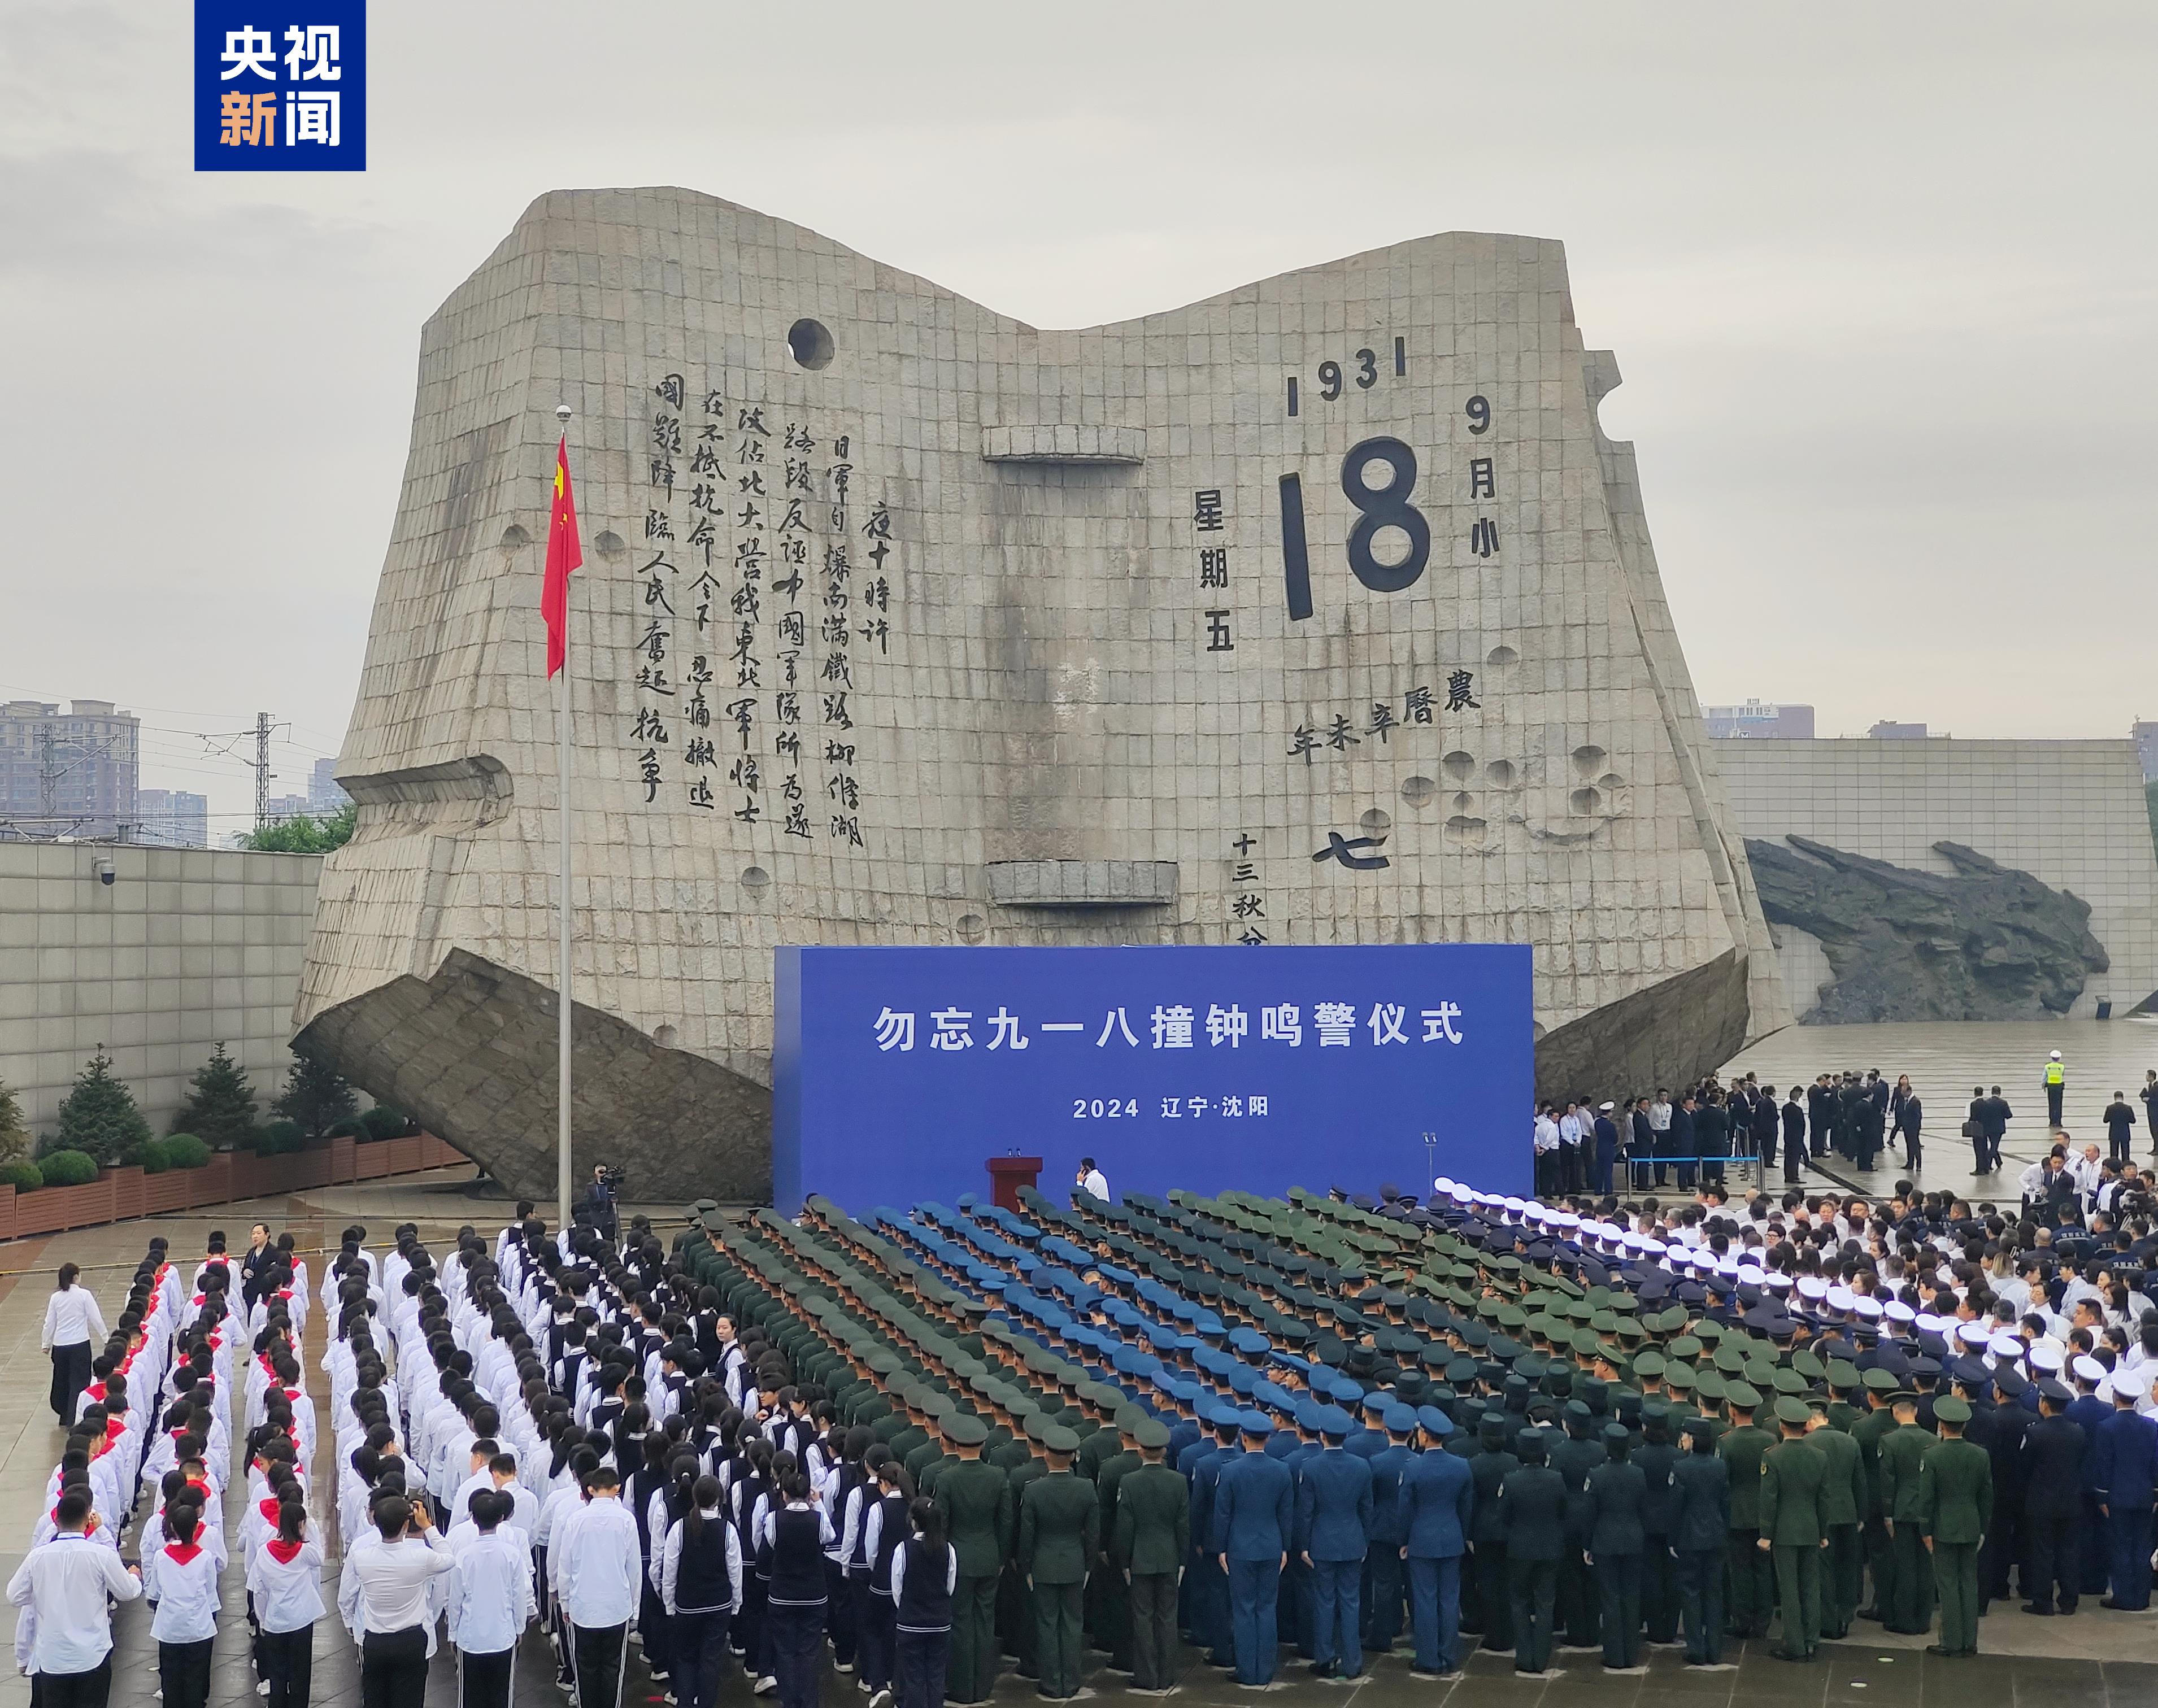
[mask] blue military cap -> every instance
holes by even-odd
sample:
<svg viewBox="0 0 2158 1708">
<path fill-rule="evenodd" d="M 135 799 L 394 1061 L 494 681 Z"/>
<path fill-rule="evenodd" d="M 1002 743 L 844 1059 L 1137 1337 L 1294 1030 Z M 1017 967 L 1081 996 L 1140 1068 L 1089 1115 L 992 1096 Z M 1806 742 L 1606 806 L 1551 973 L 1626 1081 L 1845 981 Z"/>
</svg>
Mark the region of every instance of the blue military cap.
<svg viewBox="0 0 2158 1708">
<path fill-rule="evenodd" d="M 1151 1385 L 1161 1392 L 1175 1397 L 1177 1384 L 1175 1379 L 1165 1369 L 1157 1368 L 1152 1371 L 1149 1380 Z"/>
<path fill-rule="evenodd" d="M 1385 1407 L 1381 1420 L 1385 1429 L 1392 1433 L 1407 1433 L 1417 1426 L 1418 1414 L 1415 1409 L 1404 1405 L 1394 1404 Z"/>
<path fill-rule="evenodd" d="M 1375 1390 L 1361 1396 L 1361 1409 L 1366 1415 L 1382 1416 L 1392 1401 L 1387 1393 L 1381 1390 Z"/>
<path fill-rule="evenodd" d="M 1308 1396 L 1300 1396 L 1294 1401 L 1291 1411 L 1297 1427 L 1301 1431 L 1314 1433 L 1320 1432 L 1324 1408 Z"/>
<path fill-rule="evenodd" d="M 1141 1332 L 1144 1339 L 1157 1348 L 1170 1348 L 1175 1346 L 1178 1337 L 1175 1329 L 1159 1323 L 1149 1321 L 1143 1324 Z"/>
<path fill-rule="evenodd" d="M 1168 1389 L 1181 1404 L 1195 1404 L 1200 1397 L 1202 1391 L 1200 1384 L 1188 1378 L 1177 1378 L 1170 1376 L 1166 1369 L 1157 1373 L 1157 1380 L 1168 1376 Z"/>
<path fill-rule="evenodd" d="M 1353 1379 L 1345 1376 L 1336 1375 L 1330 1378 L 1327 1385 L 1327 1391 L 1330 1399 L 1336 1402 L 1346 1405 L 1358 1405 L 1361 1401 L 1363 1389 Z"/>
<path fill-rule="evenodd" d="M 1348 1411 L 1338 1406 L 1329 1406 L 1319 1408 L 1318 1429 L 1322 1435 L 1331 1440 L 1339 1440 L 1345 1437 L 1355 1427 L 1355 1421 Z"/>
<path fill-rule="evenodd" d="M 1240 1430 L 1246 1435 L 1261 1437 L 1271 1435 L 1274 1426 L 1263 1414 L 1254 1411 L 1240 1414 L 1238 1422 Z"/>
<path fill-rule="evenodd" d="M 1454 1432 L 1455 1425 L 1443 1410 L 1434 1406 L 1426 1406 L 1415 1410 L 1413 1418 L 1417 1426 L 1436 1437 L 1444 1437 Z M 1388 1425 L 1390 1430 L 1394 1427 L 1390 1413 Z"/>
<path fill-rule="evenodd" d="M 1262 1355 L 1270 1349 L 1267 1338 L 1254 1329 L 1241 1327 L 1229 1334 L 1228 1344 L 1231 1350 L 1247 1355 Z"/>
<path fill-rule="evenodd" d="M 1210 1427 L 1217 1429 L 1223 1427 L 1235 1427 L 1239 1425 L 1242 1415 L 1237 1407 L 1220 1401 L 1210 1399 L 1203 1402 L 1199 1408 L 1201 1419 Z"/>
<path fill-rule="evenodd" d="M 1226 1378 L 1231 1387 L 1240 1396 L 1248 1396 L 1252 1394 L 1260 1380 L 1256 1371 L 1247 1365 L 1234 1365 L 1226 1374 Z"/>
</svg>

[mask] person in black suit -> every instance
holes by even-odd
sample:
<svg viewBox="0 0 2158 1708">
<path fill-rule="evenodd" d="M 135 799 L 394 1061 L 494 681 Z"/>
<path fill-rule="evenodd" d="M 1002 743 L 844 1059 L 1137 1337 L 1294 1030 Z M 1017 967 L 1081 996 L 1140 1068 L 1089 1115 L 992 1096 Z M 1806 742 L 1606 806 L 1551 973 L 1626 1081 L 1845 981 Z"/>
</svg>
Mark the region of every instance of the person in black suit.
<svg viewBox="0 0 2158 1708">
<path fill-rule="evenodd" d="M 1784 1174 L 1786 1183 L 1796 1184 L 1800 1181 L 1803 1160 L 1806 1154 L 1807 1112 L 1799 1102 L 1801 1087 L 1794 1084 L 1781 1111 L 1784 1151 Z"/>
<path fill-rule="evenodd" d="M 1673 1107 L 1667 1141 L 1671 1156 L 1677 1159 L 1677 1184 L 1680 1190 L 1691 1192 L 1696 1189 L 1696 1166 L 1695 1159 L 1700 1155 L 1696 1132 L 1695 1100 L 1691 1091 L 1682 1095 L 1678 1104 Z"/>
<path fill-rule="evenodd" d="M 1975 1085 L 1964 1131 L 1972 1145 L 1974 1159 L 1974 1177 L 1981 1176 L 1992 1172 L 1991 1144 L 1990 1138 L 1990 1107 L 1983 1086 Z"/>
<path fill-rule="evenodd" d="M 1991 1087 L 1988 1098 L 1985 1122 L 1989 1146 L 1989 1171 L 1998 1171 L 2001 1165 L 2001 1144 L 2013 1112 L 2001 1094 L 2001 1088 L 1997 1085 Z"/>
<path fill-rule="evenodd" d="M 1907 1168 L 1915 1173 L 1920 1166 L 1923 1110 L 1921 1099 L 1907 1081 L 1900 1084 L 1895 1097 L 1895 1131 L 1905 1144 Z"/>
<path fill-rule="evenodd" d="M 1995 1496 L 1994 1519 L 1984 1538 L 1980 1557 L 1980 1592 L 1981 1613 L 1990 1598 L 2006 1598 L 2010 1592 L 2010 1566 L 2021 1557 L 2024 1520 L 2023 1445 L 2033 1417 L 2021 1401 L 2026 1381 L 2010 1362 L 1992 1372 L 1992 1382 L 2000 1402 L 1985 1409 L 1983 1430 L 1966 1429 L 1966 1437 L 1980 1440 L 1992 1463 Z"/>
<path fill-rule="evenodd" d="M 1826 1154 L 1830 1146 L 1835 1116 L 1835 1100 L 1825 1074 L 1822 1074 L 1806 1089 L 1810 1153 L 1815 1158 Z"/>
<path fill-rule="evenodd" d="M 1634 1099 L 1630 1120 L 1629 1178 L 1633 1190 L 1642 1193 L 1650 1189 L 1653 1160 L 1655 1152 L 1655 1133 L 1650 1123 L 1649 1098 L 1643 1097 Z"/>
<path fill-rule="evenodd" d="M 1755 1092 L 1752 1102 L 1751 1117 L 1753 1148 L 1759 1163 L 1762 1179 L 1765 1179 L 1767 1169 L 1776 1163 L 1780 1123 L 1774 1086 L 1769 1086 Z"/>
<path fill-rule="evenodd" d="M 2079 1598 L 2082 1572 L 2083 1463 L 2088 1444 L 2084 1429 L 2064 1414 L 2071 1400 L 2067 1388 L 2048 1379 L 2039 1384 L 2041 1416 L 2026 1430 L 2021 1451 L 2021 1478 L 2028 1556 L 2026 1613 L 2044 1616 L 2075 1612 Z"/>
</svg>

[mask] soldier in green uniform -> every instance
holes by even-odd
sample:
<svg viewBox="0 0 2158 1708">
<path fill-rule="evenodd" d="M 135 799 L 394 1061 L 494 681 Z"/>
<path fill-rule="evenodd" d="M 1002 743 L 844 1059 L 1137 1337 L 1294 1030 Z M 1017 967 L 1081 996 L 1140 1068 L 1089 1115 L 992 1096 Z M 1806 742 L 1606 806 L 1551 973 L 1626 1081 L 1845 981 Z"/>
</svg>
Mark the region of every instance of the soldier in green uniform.
<svg viewBox="0 0 2158 1708">
<path fill-rule="evenodd" d="M 1007 1473 L 982 1458 L 988 1427 L 976 1416 L 958 1416 L 945 1420 L 941 1427 L 958 1457 L 937 1478 L 932 1497 L 958 1559 L 958 1580 L 951 1601 L 951 1644 L 947 1693 L 953 1701 L 968 1704 L 982 1701 L 992 1692 L 998 1669 L 999 1647 L 994 1629 L 997 1582 L 1013 1537 L 1014 1514 Z"/>
<path fill-rule="evenodd" d="M 1774 1439 L 1753 1423 L 1753 1414 L 1763 1401 L 1758 1391 L 1742 1381 L 1728 1385 L 1724 1394 L 1735 1421 L 1717 1441 L 1717 1452 L 1729 1470 L 1730 1534 L 1727 1554 L 1728 1584 L 1727 1630 L 1740 1638 L 1766 1636 L 1770 1619 L 1772 1583 L 1768 1554 L 1759 1546 L 1762 1534 L 1758 1509 L 1762 1462 Z"/>
<path fill-rule="evenodd" d="M 1895 1599 L 1895 1555 L 1887 1524 L 1887 1509 L 1882 1500 L 1878 1455 L 1881 1440 L 1897 1425 L 1890 1400 L 1897 1385 L 1892 1374 L 1877 1366 L 1863 1373 L 1863 1390 L 1868 1411 L 1854 1423 L 1850 1432 L 1861 1448 L 1862 1470 L 1866 1478 L 1866 1502 L 1861 1518 L 1863 1547 L 1872 1575 L 1872 1605 L 1859 1616 L 1886 1622 Z"/>
<path fill-rule="evenodd" d="M 1649 1643 L 1666 1645 L 1675 1640 L 1678 1627 L 1679 1607 L 1674 1556 L 1669 1537 L 1677 1499 L 1672 1478 L 1680 1450 L 1671 1439 L 1670 1410 L 1660 1401 L 1646 1401 L 1641 1410 L 1644 1440 L 1632 1453 L 1632 1461 L 1643 1473 L 1646 1491 L 1643 1515 L 1644 1541 L 1642 1558 L 1640 1600 Z"/>
<path fill-rule="evenodd" d="M 1898 1390 L 1891 1403 L 1897 1426 L 1879 1439 L 1880 1501 L 1892 1543 L 1894 1564 L 1893 1601 L 1882 1608 L 1885 1629 L 1903 1634 L 1928 1634 L 1933 1612 L 1933 1587 L 1930 1557 L 1923 1544 L 1920 1530 L 1921 1473 L 1924 1459 L 1935 1444 L 1935 1437 L 1917 1423 L 1918 1401 L 1917 1394 Z"/>
<path fill-rule="evenodd" d="M 1963 1438 L 1971 1413 L 1967 1401 L 1952 1397 L 1936 1400 L 1933 1411 L 1939 1437 L 1921 1462 L 1918 1524 L 1939 1592 L 1942 1640 L 1929 1651 L 1948 1657 L 1977 1654 L 1979 1607 L 1977 1559 L 1980 1547 L 1992 1522 L 1993 1494 L 1991 1458 L 1985 1448 Z"/>
<path fill-rule="evenodd" d="M 1134 1691 L 1166 1693 L 1175 1680 L 1178 1590 L 1190 1544 L 1190 1494 L 1185 1478 L 1164 1463 L 1170 1431 L 1159 1420 L 1148 1419 L 1137 1427 L 1136 1437 L 1143 1463 L 1123 1476 L 1116 1494 L 1113 1557 L 1121 1569 L 1128 1587 Z"/>
<path fill-rule="evenodd" d="M 1810 1660 L 1818 1648 L 1820 1628 L 1820 1556 L 1828 1540 L 1821 1512 L 1822 1495 L 1827 1476 L 1827 1459 L 1805 1440 L 1811 1409 L 1801 1400 L 1784 1396 L 1774 1406 L 1781 1439 L 1763 1456 L 1758 1504 L 1759 1536 L 1756 1550 L 1771 1556 L 1783 1619 L 1783 1641 L 1774 1652 L 1779 1659 L 1794 1661 Z"/>
<path fill-rule="evenodd" d="M 1137 1406 L 1126 1404 L 1116 1411 L 1112 1429 L 1102 1431 L 1117 1444 L 1117 1450 L 1100 1458 L 1094 1478 L 1099 1512 L 1098 1530 L 1105 1542 L 1114 1535 L 1117 1504 L 1123 1480 L 1143 1463 L 1137 1441 L 1137 1431 L 1151 1419 Z M 1113 1669 L 1133 1672 L 1128 1586 L 1122 1571 L 1111 1566 L 1097 1573 L 1102 1585 L 1092 1622 L 1097 1646 L 1110 1653 Z"/>
<path fill-rule="evenodd" d="M 1021 1677 L 1039 1680 L 1036 1620 L 1025 1571 L 1019 1563 L 1015 1545 L 1009 1552 L 999 1597 L 999 1628 L 1002 1648 L 1017 1657 Z M 1007 1468 L 1014 1516 L 1021 1511 L 1026 1489 L 1048 1470 L 1044 1458 L 1030 1449 L 1023 1461 Z M 1038 1410 L 1022 1418 L 1022 1431 L 1030 1449 L 1037 1448 L 1046 1431 L 1055 1426 Z"/>
<path fill-rule="evenodd" d="M 1821 1636 L 1839 1640 L 1848 1635 L 1862 1588 L 1863 1558 L 1861 1522 L 1865 1508 L 1866 1481 L 1858 1442 L 1833 1423 L 1833 1405 L 1816 1398 L 1810 1401 L 1806 1441 L 1823 1455 L 1828 1468 L 1820 1503 L 1829 1545 L 1822 1563 Z"/>
<path fill-rule="evenodd" d="M 1071 1473 L 1081 1442 L 1074 1432 L 1059 1424 L 1044 1431 L 1043 1446 L 1049 1462 L 1047 1473 L 1028 1485 L 1020 1504 L 1017 1556 L 1034 1598 L 1040 1695 L 1052 1700 L 1067 1700 L 1082 1688 L 1083 1587 L 1099 1545 L 1099 1509 L 1092 1486 Z"/>
</svg>

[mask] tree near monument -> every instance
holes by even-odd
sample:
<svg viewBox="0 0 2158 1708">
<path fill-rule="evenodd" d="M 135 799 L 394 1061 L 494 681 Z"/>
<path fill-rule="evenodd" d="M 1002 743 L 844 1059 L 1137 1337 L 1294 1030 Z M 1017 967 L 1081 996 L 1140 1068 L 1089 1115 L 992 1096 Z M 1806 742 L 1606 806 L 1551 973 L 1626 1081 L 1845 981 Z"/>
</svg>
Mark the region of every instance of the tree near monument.
<svg viewBox="0 0 2158 1708">
<path fill-rule="evenodd" d="M 245 1074 L 219 1041 L 210 1057 L 192 1078 L 192 1092 L 173 1118 L 170 1133 L 195 1134 L 214 1148 L 235 1145 L 251 1132 L 256 1118 L 256 1098 Z"/>
<path fill-rule="evenodd" d="M 132 1147 L 152 1139 L 152 1135 L 126 1086 L 111 1076 L 112 1061 L 101 1045 L 59 1107 L 53 1152 L 77 1151 L 101 1164 L 111 1164 Z"/>
<path fill-rule="evenodd" d="M 326 1064 L 295 1051 L 284 1090 L 271 1107 L 276 1113 L 299 1124 L 309 1138 L 320 1138 L 333 1125 L 356 1112 L 357 1098 L 350 1085 Z"/>
<path fill-rule="evenodd" d="M 357 803 L 348 802 L 335 813 L 319 818 L 305 815 L 287 818 L 245 834 L 242 846 L 250 851 L 326 854 L 348 842 L 356 826 Z"/>
</svg>

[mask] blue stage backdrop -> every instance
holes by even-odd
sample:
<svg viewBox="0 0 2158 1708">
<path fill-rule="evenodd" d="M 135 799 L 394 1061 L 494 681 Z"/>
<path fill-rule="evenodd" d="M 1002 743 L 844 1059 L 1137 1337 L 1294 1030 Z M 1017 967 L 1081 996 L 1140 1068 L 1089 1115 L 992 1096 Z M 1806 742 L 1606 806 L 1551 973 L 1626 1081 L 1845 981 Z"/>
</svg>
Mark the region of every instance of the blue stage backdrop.
<svg viewBox="0 0 2158 1708">
<path fill-rule="evenodd" d="M 989 1193 L 987 1158 L 1018 1153 L 1043 1157 L 1042 1189 L 1061 1198 L 1083 1156 L 1095 1157 L 1115 1190 L 1278 1193 L 1294 1184 L 1428 1190 L 1425 1133 L 1436 1135 L 1435 1169 L 1497 1191 L 1531 1190 L 1533 1078 L 1530 948 L 1520 945 L 1446 945 L 1349 947 L 782 947 L 777 952 L 773 1169 L 775 1204 L 789 1212 L 818 1192 L 852 1210 Z"/>
</svg>

